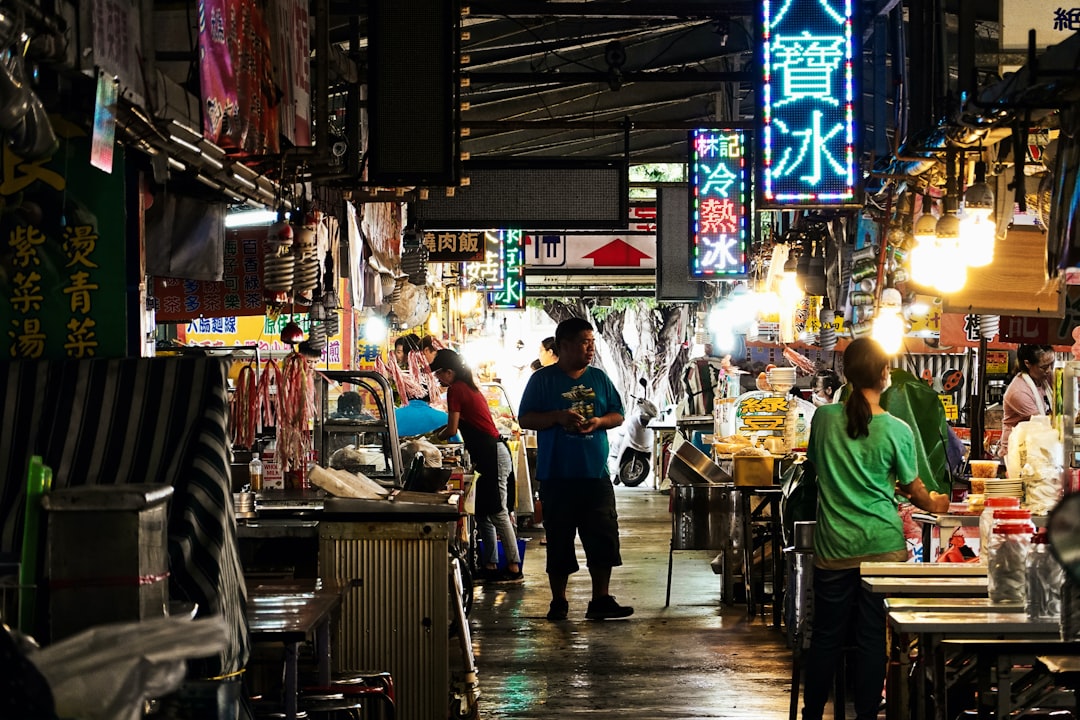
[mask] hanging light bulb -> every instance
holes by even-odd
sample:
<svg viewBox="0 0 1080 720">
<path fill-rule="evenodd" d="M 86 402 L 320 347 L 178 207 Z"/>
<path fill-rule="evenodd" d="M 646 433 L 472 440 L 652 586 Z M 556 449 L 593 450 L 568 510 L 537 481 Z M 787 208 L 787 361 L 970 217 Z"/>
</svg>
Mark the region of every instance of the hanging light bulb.
<svg viewBox="0 0 1080 720">
<path fill-rule="evenodd" d="M 955 214 L 946 211 L 936 223 L 937 251 L 935 261 L 935 279 L 932 285 L 943 294 L 950 294 L 963 288 L 967 279 L 967 261 L 959 242 L 960 223 Z"/>
<path fill-rule="evenodd" d="M 896 355 L 902 347 L 904 334 L 904 321 L 901 315 L 902 298 L 900 292 L 893 288 L 885 288 L 882 293 L 881 300 L 872 323 L 871 337 L 880 344 L 882 348 L 888 355 Z"/>
<path fill-rule="evenodd" d="M 992 340 L 999 333 L 1000 323 L 1000 317 L 996 315 L 979 315 L 980 331 L 980 336 L 988 340 Z"/>
<path fill-rule="evenodd" d="M 913 233 L 915 243 L 909 254 L 910 271 L 912 280 L 918 284 L 929 287 L 933 285 L 936 279 L 936 273 L 935 260 L 938 248 L 936 227 L 938 219 L 933 215 L 930 195 L 924 195 L 922 203 L 923 213 L 914 224 Z"/>
<path fill-rule="evenodd" d="M 980 160 L 975 165 L 975 181 L 967 190 L 964 196 L 965 219 L 961 231 L 962 243 L 964 247 L 968 265 L 972 267 L 983 267 L 993 262 L 996 231 L 996 224 L 992 217 L 995 206 L 994 194 L 986 181 L 986 163 Z"/>
<path fill-rule="evenodd" d="M 835 349 L 836 343 L 836 331 L 833 324 L 835 321 L 835 313 L 829 305 L 827 299 L 826 300 L 819 312 L 820 329 L 818 339 L 819 344 L 823 351 L 830 352 Z"/>
</svg>

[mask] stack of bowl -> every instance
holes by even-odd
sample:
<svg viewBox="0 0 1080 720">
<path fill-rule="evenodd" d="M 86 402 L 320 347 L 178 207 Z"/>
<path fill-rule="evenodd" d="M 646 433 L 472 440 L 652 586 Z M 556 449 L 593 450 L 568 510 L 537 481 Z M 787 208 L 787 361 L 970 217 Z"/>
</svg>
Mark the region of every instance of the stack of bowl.
<svg viewBox="0 0 1080 720">
<path fill-rule="evenodd" d="M 768 371 L 766 378 L 774 394 L 785 395 L 794 387 L 796 379 L 796 369 L 793 367 L 776 367 Z"/>
</svg>

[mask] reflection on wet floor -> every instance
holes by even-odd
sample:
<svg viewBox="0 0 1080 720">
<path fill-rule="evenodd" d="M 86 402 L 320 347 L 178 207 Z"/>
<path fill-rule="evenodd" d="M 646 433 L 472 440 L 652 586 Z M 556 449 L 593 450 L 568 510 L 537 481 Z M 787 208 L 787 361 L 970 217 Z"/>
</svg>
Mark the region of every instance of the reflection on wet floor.
<svg viewBox="0 0 1080 720">
<path fill-rule="evenodd" d="M 668 496 L 645 487 L 616 487 L 624 565 L 613 572 L 611 588 L 619 603 L 635 606 L 635 615 L 627 620 L 594 622 L 584 618 L 591 588 L 585 568 L 570 579 L 570 610 L 568 620 L 555 623 L 545 620 L 550 598 L 544 567 L 545 548 L 538 543 L 543 530 L 524 530 L 528 541 L 524 565 L 525 585 L 478 587 L 471 620 L 481 693 L 481 716 L 484 720 L 574 717 L 580 715 L 627 720 L 666 718 L 787 718 L 792 660 L 783 630 L 772 628 L 767 617 L 748 618 L 745 604 L 726 605 L 721 599 L 721 579 L 708 565 L 715 551 L 677 551 L 674 558 L 670 607 L 664 608 L 671 530 Z"/>
</svg>

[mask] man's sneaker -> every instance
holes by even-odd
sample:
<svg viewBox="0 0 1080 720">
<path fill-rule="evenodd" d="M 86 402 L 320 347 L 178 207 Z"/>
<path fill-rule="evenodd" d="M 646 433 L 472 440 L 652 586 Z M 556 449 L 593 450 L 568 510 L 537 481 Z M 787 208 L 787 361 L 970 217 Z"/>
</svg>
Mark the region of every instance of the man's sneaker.
<svg viewBox="0 0 1080 720">
<path fill-rule="evenodd" d="M 631 616 L 635 610 L 631 607 L 619 605 L 613 596 L 608 595 L 601 598 L 590 601 L 588 607 L 586 614 L 586 619 L 596 620 L 625 618 Z"/>
<path fill-rule="evenodd" d="M 564 599 L 565 600 L 552 600 L 546 618 L 550 621 L 561 621 L 567 618 L 569 606 L 568 601 Z"/>
</svg>

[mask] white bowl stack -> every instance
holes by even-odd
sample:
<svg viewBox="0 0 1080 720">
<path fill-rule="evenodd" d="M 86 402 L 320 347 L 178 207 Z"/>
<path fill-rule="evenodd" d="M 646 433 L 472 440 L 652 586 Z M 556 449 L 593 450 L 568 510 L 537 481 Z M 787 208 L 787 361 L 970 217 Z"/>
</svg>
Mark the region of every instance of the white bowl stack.
<svg viewBox="0 0 1080 720">
<path fill-rule="evenodd" d="M 794 387 L 796 379 L 796 368 L 792 367 L 775 367 L 767 373 L 766 377 L 769 384 L 775 394 L 783 395 L 787 393 Z"/>
</svg>

